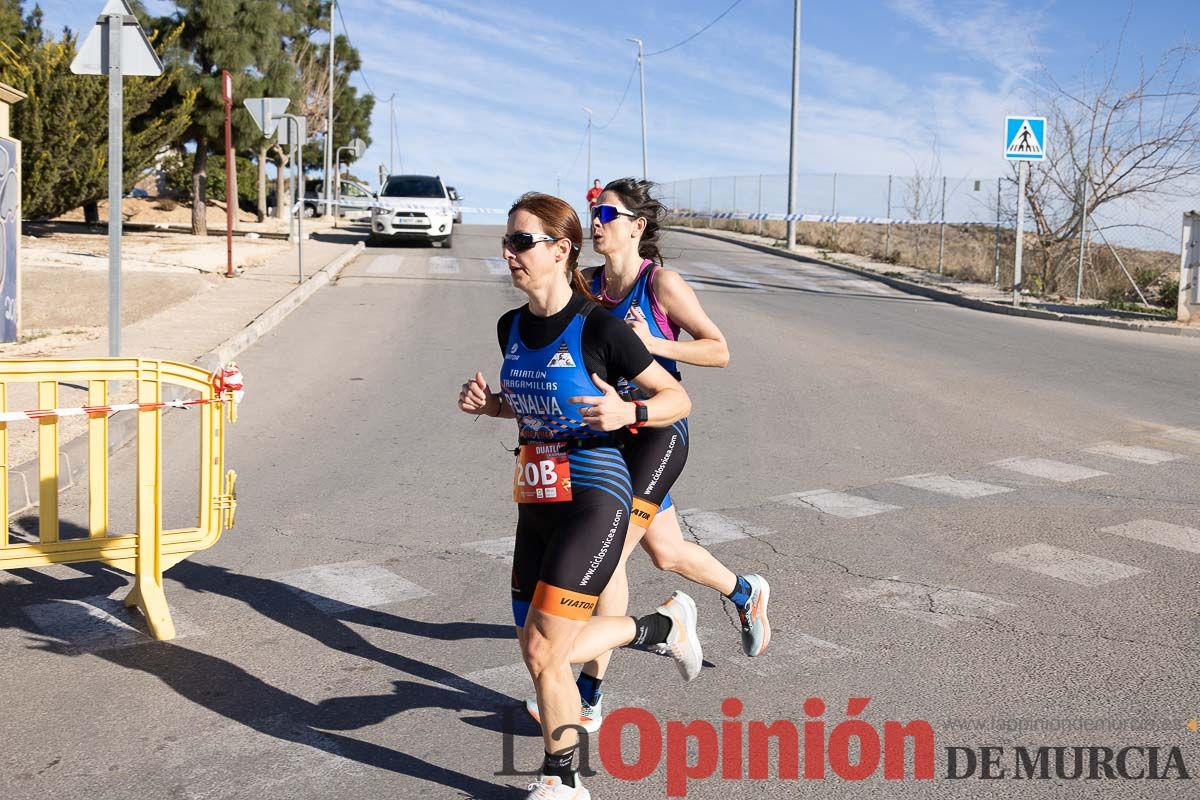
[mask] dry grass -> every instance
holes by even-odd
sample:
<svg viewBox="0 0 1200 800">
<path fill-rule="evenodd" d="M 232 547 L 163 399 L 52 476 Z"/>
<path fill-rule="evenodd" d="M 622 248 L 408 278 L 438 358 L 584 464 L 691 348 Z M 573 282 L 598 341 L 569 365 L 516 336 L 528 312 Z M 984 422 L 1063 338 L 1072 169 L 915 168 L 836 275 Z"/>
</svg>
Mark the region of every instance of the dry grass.
<svg viewBox="0 0 1200 800">
<path fill-rule="evenodd" d="M 867 257 L 877 261 L 938 271 L 940 230 L 936 225 L 893 225 L 889 231 L 886 225 L 814 223 L 797 223 L 797 242 L 833 252 L 843 252 Z M 947 225 L 942 260 L 944 274 L 972 282 L 993 283 L 999 266 L 1000 286 L 1012 287 L 1015 241 L 1012 229 L 1001 228 L 998 239 L 994 225 Z M 1025 286 L 1034 293 L 1050 298 L 1074 297 L 1076 281 L 1078 242 L 1068 242 L 1048 254 L 1031 234 L 1024 242 L 1023 269 Z M 1137 300 L 1137 295 L 1109 247 L 1090 243 L 1085 261 L 1083 297 L 1098 300 Z M 1116 247 L 1116 255 L 1143 288 L 1158 288 L 1178 271 L 1177 253 Z M 760 221 L 691 219 L 676 221 L 681 225 L 762 235 L 782 241 L 786 235 L 786 224 L 781 221 Z M 1150 301 L 1157 298 L 1147 291 Z"/>
</svg>

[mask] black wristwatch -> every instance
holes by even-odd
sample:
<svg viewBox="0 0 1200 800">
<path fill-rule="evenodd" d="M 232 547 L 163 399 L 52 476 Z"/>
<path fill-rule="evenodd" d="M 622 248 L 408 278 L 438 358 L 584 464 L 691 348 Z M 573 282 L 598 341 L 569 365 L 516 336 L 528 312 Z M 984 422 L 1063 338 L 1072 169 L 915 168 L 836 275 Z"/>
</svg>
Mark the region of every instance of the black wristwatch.
<svg viewBox="0 0 1200 800">
<path fill-rule="evenodd" d="M 636 429 L 645 426 L 648 422 L 649 414 L 647 406 L 643 402 L 637 401 L 633 401 L 635 406 L 635 422 L 631 427 Z"/>
</svg>

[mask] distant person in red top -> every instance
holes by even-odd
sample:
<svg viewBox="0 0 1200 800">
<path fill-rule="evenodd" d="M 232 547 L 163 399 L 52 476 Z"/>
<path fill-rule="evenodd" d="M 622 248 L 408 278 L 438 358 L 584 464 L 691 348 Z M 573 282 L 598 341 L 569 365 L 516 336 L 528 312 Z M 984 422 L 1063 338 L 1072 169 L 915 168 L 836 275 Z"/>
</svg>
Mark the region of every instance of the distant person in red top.
<svg viewBox="0 0 1200 800">
<path fill-rule="evenodd" d="M 604 192 L 599 178 L 595 179 L 593 187 L 588 190 L 586 197 L 588 204 L 589 210 L 596 204 L 597 198 Z"/>
</svg>

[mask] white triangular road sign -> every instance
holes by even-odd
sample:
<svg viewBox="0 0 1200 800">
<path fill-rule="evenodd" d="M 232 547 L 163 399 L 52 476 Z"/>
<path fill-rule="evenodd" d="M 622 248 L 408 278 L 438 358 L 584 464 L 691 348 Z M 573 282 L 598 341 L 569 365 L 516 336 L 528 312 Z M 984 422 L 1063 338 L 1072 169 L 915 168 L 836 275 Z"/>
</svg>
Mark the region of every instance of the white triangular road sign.
<svg viewBox="0 0 1200 800">
<path fill-rule="evenodd" d="M 264 137 L 269 138 L 275 133 L 279 122 L 279 117 L 286 112 L 290 102 L 288 98 L 270 97 L 266 98 L 247 98 L 242 102 L 262 132 Z"/>
<path fill-rule="evenodd" d="M 1008 145 L 1006 153 L 1010 155 L 1039 155 L 1043 152 L 1041 145 L 1030 124 L 1029 120 L 1024 120 Z"/>
<path fill-rule="evenodd" d="M 122 75 L 155 76 L 161 75 L 163 68 L 162 63 L 125 0 L 107 0 L 99 19 L 86 37 L 71 65 L 71 71 L 76 74 L 107 74 L 109 69 L 109 46 L 107 28 L 103 18 L 113 15 L 124 15 L 124 20 L 121 28 L 119 69 Z"/>
</svg>

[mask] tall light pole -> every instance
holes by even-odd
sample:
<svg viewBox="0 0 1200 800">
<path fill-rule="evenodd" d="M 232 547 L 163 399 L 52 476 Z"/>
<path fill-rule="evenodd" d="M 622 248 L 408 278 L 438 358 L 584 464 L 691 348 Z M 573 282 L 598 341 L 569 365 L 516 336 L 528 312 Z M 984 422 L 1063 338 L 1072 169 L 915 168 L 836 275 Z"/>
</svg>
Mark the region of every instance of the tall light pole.
<svg viewBox="0 0 1200 800">
<path fill-rule="evenodd" d="M 331 209 L 332 193 L 331 166 L 334 154 L 333 131 L 334 107 L 334 65 L 336 0 L 331 0 L 330 10 L 328 76 L 328 103 L 327 124 L 324 151 L 324 197 L 325 203 L 323 215 L 328 215 Z"/>
<path fill-rule="evenodd" d="M 641 39 L 631 37 L 626 39 L 638 45 L 638 65 L 640 80 L 640 102 L 641 118 L 642 152 L 643 180 L 647 179 L 648 174 L 647 157 L 647 126 L 644 69 L 643 44 Z"/>
<path fill-rule="evenodd" d="M 591 173 L 591 146 L 592 116 L 593 112 L 591 108 L 584 107 L 583 109 L 587 115 L 588 119 L 587 124 L 587 156 L 586 179 L 586 186 L 590 189 L 592 180 Z"/>
<path fill-rule="evenodd" d="M 394 106 L 395 92 L 388 98 L 390 115 L 389 120 L 389 174 L 395 174 L 395 121 Z"/>
<path fill-rule="evenodd" d="M 792 84 L 792 99 L 790 129 L 790 141 L 787 214 L 791 217 L 797 213 L 798 190 L 796 169 L 798 158 L 798 144 L 797 135 L 799 115 L 799 85 L 802 0 L 795 0 L 794 17 Z M 791 250 L 795 247 L 796 223 L 794 219 L 789 219 L 786 224 L 787 249 Z"/>
</svg>

